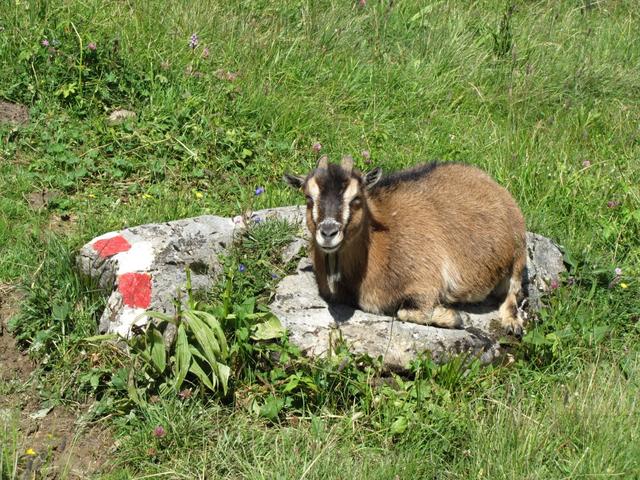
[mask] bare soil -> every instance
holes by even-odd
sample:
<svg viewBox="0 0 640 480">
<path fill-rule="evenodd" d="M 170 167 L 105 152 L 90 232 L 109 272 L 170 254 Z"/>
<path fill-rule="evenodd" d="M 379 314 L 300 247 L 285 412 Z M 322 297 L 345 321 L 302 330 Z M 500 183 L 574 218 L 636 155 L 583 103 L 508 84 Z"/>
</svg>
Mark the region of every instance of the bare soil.
<svg viewBox="0 0 640 480">
<path fill-rule="evenodd" d="M 10 285 L 0 284 L 0 414 L 0 422 L 12 422 L 18 430 L 19 446 L 19 478 L 70 479 L 88 478 L 102 468 L 111 454 L 114 441 L 109 431 L 97 425 L 83 425 L 78 421 L 83 413 L 88 409 L 88 405 L 75 407 L 65 406 L 57 406 L 49 410 L 44 409 L 38 390 L 38 380 L 36 367 L 26 354 L 22 352 L 7 329 L 7 320 L 17 313 L 22 296 L 18 290 Z"/>
<path fill-rule="evenodd" d="M 4 101 L 0 101 L 0 123 L 8 123 L 14 125 L 19 125 L 28 123 L 29 119 L 29 115 L 28 108 L 23 105 Z"/>
</svg>

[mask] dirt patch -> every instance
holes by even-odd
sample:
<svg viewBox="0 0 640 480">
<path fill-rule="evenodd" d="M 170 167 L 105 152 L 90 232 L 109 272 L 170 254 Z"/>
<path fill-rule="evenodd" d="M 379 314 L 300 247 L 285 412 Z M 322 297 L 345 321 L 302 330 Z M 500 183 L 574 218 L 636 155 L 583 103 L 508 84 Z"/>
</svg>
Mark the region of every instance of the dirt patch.
<svg viewBox="0 0 640 480">
<path fill-rule="evenodd" d="M 25 198 L 31 209 L 36 210 L 40 210 L 49 207 L 52 203 L 57 201 L 62 195 L 62 192 L 55 190 L 44 190 L 33 192 L 25 196 Z"/>
<path fill-rule="evenodd" d="M 7 123 L 13 125 L 22 125 L 29 122 L 29 115 L 28 108 L 24 105 L 1 101 L 0 102 L 0 123 Z"/>
<path fill-rule="evenodd" d="M 68 235 L 74 232 L 78 225 L 78 217 L 74 214 L 64 213 L 59 215 L 55 214 L 51 215 L 49 222 L 49 230 L 58 234 L 64 235 Z"/>
<path fill-rule="evenodd" d="M 34 368 L 27 355 L 23 354 L 17 347 L 14 338 L 8 333 L 7 323 L 10 318 L 18 312 L 19 304 L 22 298 L 22 294 L 13 286 L 4 284 L 0 284 L 0 381 L 8 382 L 18 380 L 27 380 Z"/>
<path fill-rule="evenodd" d="M 23 296 L 16 287 L 0 283 L 0 428 L 2 422 L 11 422 L 17 427 L 19 439 L 18 468 L 21 478 L 59 478 L 76 479 L 85 478 L 100 469 L 112 453 L 111 449 L 114 443 L 112 436 L 107 429 L 94 425 L 86 425 L 78 421 L 90 406 L 44 408 L 38 393 L 37 378 L 32 377 L 36 367 L 28 356 L 20 350 L 7 328 L 7 320 L 19 312 L 19 306 Z"/>
<path fill-rule="evenodd" d="M 27 433 L 22 442 L 23 453 L 28 451 L 33 454 L 25 457 L 22 464 L 23 476 L 25 472 L 29 475 L 38 474 L 47 478 L 83 479 L 100 469 L 112 452 L 114 441 L 108 430 L 98 426 L 85 426 L 77 421 L 88 407 L 84 406 L 76 410 L 69 407 L 56 407 L 40 419 L 32 419 L 27 415 L 27 420 L 23 418 L 22 431 Z"/>
</svg>

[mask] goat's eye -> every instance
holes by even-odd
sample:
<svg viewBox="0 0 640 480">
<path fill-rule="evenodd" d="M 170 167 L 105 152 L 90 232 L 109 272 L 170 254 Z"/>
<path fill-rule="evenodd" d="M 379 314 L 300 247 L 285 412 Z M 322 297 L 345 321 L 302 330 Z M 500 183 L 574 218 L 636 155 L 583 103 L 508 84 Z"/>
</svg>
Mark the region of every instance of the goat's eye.
<svg viewBox="0 0 640 480">
<path fill-rule="evenodd" d="M 351 200 L 350 205 L 353 208 L 359 208 L 362 204 L 362 200 L 360 196 L 357 196 Z"/>
</svg>

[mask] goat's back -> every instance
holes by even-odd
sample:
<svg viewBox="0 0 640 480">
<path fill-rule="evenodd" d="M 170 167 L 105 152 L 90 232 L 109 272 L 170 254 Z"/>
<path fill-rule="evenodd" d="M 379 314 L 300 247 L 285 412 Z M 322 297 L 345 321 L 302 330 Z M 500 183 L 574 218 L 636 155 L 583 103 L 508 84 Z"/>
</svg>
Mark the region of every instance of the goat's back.
<svg viewBox="0 0 640 480">
<path fill-rule="evenodd" d="M 509 273 L 516 258 L 525 253 L 525 223 L 519 208 L 510 193 L 482 171 L 472 166 L 453 163 L 425 165 L 393 174 L 383 179 L 370 191 L 369 204 L 373 218 L 380 224 L 372 258 L 387 270 L 385 277 L 390 283 L 390 288 L 404 290 L 414 283 L 441 281 L 443 296 L 450 301 L 476 301 L 483 298 Z"/>
</svg>

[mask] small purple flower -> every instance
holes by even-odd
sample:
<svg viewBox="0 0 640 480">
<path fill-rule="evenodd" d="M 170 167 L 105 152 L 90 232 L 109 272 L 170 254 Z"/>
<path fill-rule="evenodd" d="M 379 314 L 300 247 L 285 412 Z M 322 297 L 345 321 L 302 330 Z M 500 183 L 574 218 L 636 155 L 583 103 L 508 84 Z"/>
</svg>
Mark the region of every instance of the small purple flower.
<svg viewBox="0 0 640 480">
<path fill-rule="evenodd" d="M 210 56 L 210 51 L 208 47 L 204 47 L 202 54 L 202 57 L 206 59 L 207 58 Z"/>
<path fill-rule="evenodd" d="M 367 163 L 367 164 L 371 162 L 371 156 L 369 151 L 367 150 L 363 150 L 361 153 L 363 158 L 364 158 L 365 163 Z"/>
<path fill-rule="evenodd" d="M 193 33 L 190 38 L 189 42 L 189 46 L 191 49 L 195 49 L 198 46 L 199 42 L 198 35 L 195 33 Z"/>
<path fill-rule="evenodd" d="M 246 266 L 243 264 L 239 264 L 238 268 L 239 272 L 244 273 L 246 270 Z"/>
<path fill-rule="evenodd" d="M 153 436 L 157 438 L 161 438 L 165 436 L 166 434 L 166 432 L 163 426 L 159 425 L 158 427 L 157 425 L 153 431 Z"/>
<path fill-rule="evenodd" d="M 557 279 L 552 279 L 549 285 L 552 290 L 555 290 L 559 288 L 559 283 Z"/>
<path fill-rule="evenodd" d="M 582 162 L 582 166 L 585 168 L 587 168 L 591 166 L 591 162 L 589 160 L 585 160 Z"/>
<path fill-rule="evenodd" d="M 270 273 L 271 278 L 274 279 L 278 279 L 279 277 L 278 275 L 272 272 L 273 273 Z"/>
<path fill-rule="evenodd" d="M 87 48 L 91 51 L 95 51 L 97 48 L 97 46 L 95 42 L 90 42 L 87 46 Z"/>
<path fill-rule="evenodd" d="M 321 151 L 322 147 L 321 143 L 317 142 L 312 145 L 312 148 L 315 153 L 319 153 Z"/>
<path fill-rule="evenodd" d="M 265 192 L 265 188 L 263 187 L 257 187 L 255 191 L 255 195 L 258 196 L 264 193 Z"/>
<path fill-rule="evenodd" d="M 252 218 L 253 222 L 257 224 L 258 224 L 262 222 L 262 218 L 258 216 L 256 216 Z"/>
<path fill-rule="evenodd" d="M 608 208 L 612 209 L 616 208 L 621 205 L 621 202 L 617 200 L 611 200 L 607 202 L 607 204 Z"/>
<path fill-rule="evenodd" d="M 616 276 L 622 276 L 622 272 L 623 273 L 621 268 L 617 267 L 616 267 L 614 271 Z"/>
<path fill-rule="evenodd" d="M 41 41 L 41 45 L 44 47 L 49 47 L 50 45 L 50 41 L 49 43 L 48 39 L 44 39 Z"/>
</svg>

